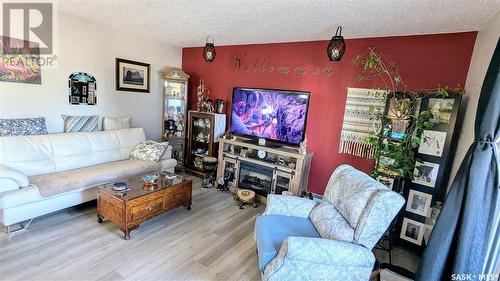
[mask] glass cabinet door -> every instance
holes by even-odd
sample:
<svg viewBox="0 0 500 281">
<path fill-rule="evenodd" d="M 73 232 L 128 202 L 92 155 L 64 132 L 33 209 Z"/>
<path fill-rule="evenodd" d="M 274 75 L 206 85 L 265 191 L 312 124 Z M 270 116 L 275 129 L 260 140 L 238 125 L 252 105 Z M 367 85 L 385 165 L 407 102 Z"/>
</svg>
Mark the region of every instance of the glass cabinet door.
<svg viewBox="0 0 500 281">
<path fill-rule="evenodd" d="M 164 80 L 164 92 L 165 96 L 164 103 L 164 118 L 165 126 L 164 137 L 176 137 L 181 138 L 185 137 L 186 104 L 187 98 L 187 82 L 183 81 L 178 81 Z"/>
<path fill-rule="evenodd" d="M 289 191 L 292 178 L 292 174 L 290 173 L 280 171 L 276 171 L 275 174 L 273 193 L 276 194 L 281 194 L 285 191 Z"/>
<path fill-rule="evenodd" d="M 192 129 L 191 150 L 191 156 L 190 158 L 194 167 L 199 169 L 203 169 L 203 157 L 208 156 L 210 152 L 210 138 L 212 123 L 211 119 L 200 116 L 193 115 L 192 120 L 192 124 L 190 124 Z"/>
</svg>

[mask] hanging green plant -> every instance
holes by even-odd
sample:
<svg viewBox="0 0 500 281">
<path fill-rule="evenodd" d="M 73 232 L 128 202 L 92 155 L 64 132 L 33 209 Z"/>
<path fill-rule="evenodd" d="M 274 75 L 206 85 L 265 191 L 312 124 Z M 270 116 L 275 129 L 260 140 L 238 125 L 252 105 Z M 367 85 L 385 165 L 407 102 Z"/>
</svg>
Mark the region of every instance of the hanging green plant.
<svg viewBox="0 0 500 281">
<path fill-rule="evenodd" d="M 353 63 L 362 69 L 356 82 L 375 80 L 381 86 L 371 93 L 376 97 L 383 97 L 389 100 L 389 108 L 386 114 L 380 114 L 375 117 L 382 124 L 389 124 L 391 128 L 385 128 L 380 131 L 374 131 L 363 139 L 365 143 L 375 148 L 374 158 L 378 160 L 371 176 L 377 178 L 381 173 L 413 179 L 413 172 L 417 161 L 422 162 L 415 155 L 415 150 L 420 146 L 422 131 L 432 129 L 433 125 L 431 121 L 433 114 L 429 111 L 416 112 L 421 100 L 425 95 L 434 94 L 441 98 L 447 98 L 450 91 L 465 94 L 464 89 L 458 85 L 454 88 L 439 85 L 433 89 L 423 89 L 416 92 L 408 91 L 399 73 L 397 65 L 390 61 L 380 53 L 373 48 L 368 48 L 355 58 Z"/>
</svg>

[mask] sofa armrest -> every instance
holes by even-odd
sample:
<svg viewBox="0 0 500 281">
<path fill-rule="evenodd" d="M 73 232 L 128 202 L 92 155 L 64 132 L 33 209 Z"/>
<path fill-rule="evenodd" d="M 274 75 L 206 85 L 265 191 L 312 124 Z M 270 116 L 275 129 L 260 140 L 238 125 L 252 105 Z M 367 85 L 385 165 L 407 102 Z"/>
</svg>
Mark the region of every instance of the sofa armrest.
<svg viewBox="0 0 500 281">
<path fill-rule="evenodd" d="M 29 181 L 26 175 L 20 172 L 5 165 L 0 164 L 0 193 L 2 192 L 19 189 L 20 187 L 24 187 L 29 185 Z"/>
<path fill-rule="evenodd" d="M 21 172 L 2 164 L 0 164 L 0 178 L 9 179 L 10 179 L 17 183 L 20 187 L 24 187 L 29 185 L 29 181 L 26 175 L 25 175 Z"/>
<path fill-rule="evenodd" d="M 314 200 L 306 199 L 301 197 L 270 194 L 267 197 L 267 205 L 265 210 L 264 215 L 278 215 L 298 217 L 308 218 L 311 211 L 317 204 Z"/>
<path fill-rule="evenodd" d="M 292 237 L 287 238 L 283 243 L 276 257 L 265 267 L 264 274 L 264 280 L 280 280 L 282 276 L 287 276 L 294 275 L 299 279 L 322 280 L 331 280 L 331 276 L 335 276 L 335 280 L 368 280 L 375 260 L 373 253 L 365 247 L 356 244 L 323 238 L 297 237 Z"/>
<path fill-rule="evenodd" d="M 172 151 L 173 147 L 170 145 L 168 145 L 167 148 L 161 157 L 160 160 L 164 160 L 172 158 Z"/>
</svg>

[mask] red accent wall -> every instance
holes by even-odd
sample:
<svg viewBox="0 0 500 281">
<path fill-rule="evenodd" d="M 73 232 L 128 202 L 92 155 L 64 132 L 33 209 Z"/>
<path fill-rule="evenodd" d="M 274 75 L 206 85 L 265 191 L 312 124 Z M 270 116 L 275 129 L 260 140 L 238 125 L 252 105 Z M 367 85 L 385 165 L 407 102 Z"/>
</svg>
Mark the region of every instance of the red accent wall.
<svg viewBox="0 0 500 281">
<path fill-rule="evenodd" d="M 226 101 L 226 114 L 229 110 L 233 87 L 254 87 L 311 91 L 311 96 L 306 135 L 308 140 L 308 149 L 314 153 L 309 181 L 308 190 L 322 194 L 331 173 L 337 166 L 346 163 L 368 173 L 372 171 L 373 161 L 354 156 L 338 153 L 339 141 L 347 92 L 346 88 L 366 86 L 357 84 L 356 80 L 360 70 L 352 63 L 355 57 L 368 47 L 374 47 L 399 66 L 399 72 L 409 90 L 431 88 L 441 85 L 455 86 L 459 84 L 464 87 L 477 32 L 414 36 L 355 39 L 346 40 L 347 50 L 341 62 L 330 62 L 325 52 L 329 41 L 321 41 L 286 43 L 227 46 L 216 47 L 216 60 L 212 63 L 205 63 L 202 54 L 203 48 L 184 48 L 182 56 L 182 69 L 192 76 L 189 82 L 190 109 L 196 108 L 196 88 L 201 76 L 205 80 L 205 84 L 209 89 L 211 99 L 221 98 Z M 285 74 L 284 67 L 288 67 L 289 72 Z M 306 73 L 298 74 L 302 70 Z M 238 65 L 237 58 L 241 59 Z"/>
</svg>

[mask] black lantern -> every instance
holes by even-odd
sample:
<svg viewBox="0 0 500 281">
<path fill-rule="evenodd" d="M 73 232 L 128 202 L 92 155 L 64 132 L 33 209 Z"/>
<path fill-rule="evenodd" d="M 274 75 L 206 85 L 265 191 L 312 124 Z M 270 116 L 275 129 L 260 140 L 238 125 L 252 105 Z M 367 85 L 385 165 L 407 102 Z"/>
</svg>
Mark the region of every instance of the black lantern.
<svg viewBox="0 0 500 281">
<path fill-rule="evenodd" d="M 327 50 L 327 54 L 330 61 L 340 61 L 345 51 L 346 46 L 345 43 L 344 39 L 342 35 L 342 28 L 343 27 L 339 26 L 338 27 L 335 34 L 330 41 Z"/>
<path fill-rule="evenodd" d="M 215 46 L 214 45 L 214 41 L 213 37 L 209 36 L 206 40 L 206 44 L 203 51 L 203 55 L 205 59 L 206 62 L 213 62 L 215 58 L 216 54 Z M 211 37 L 212 39 L 212 43 L 209 43 L 208 41 Z"/>
</svg>

